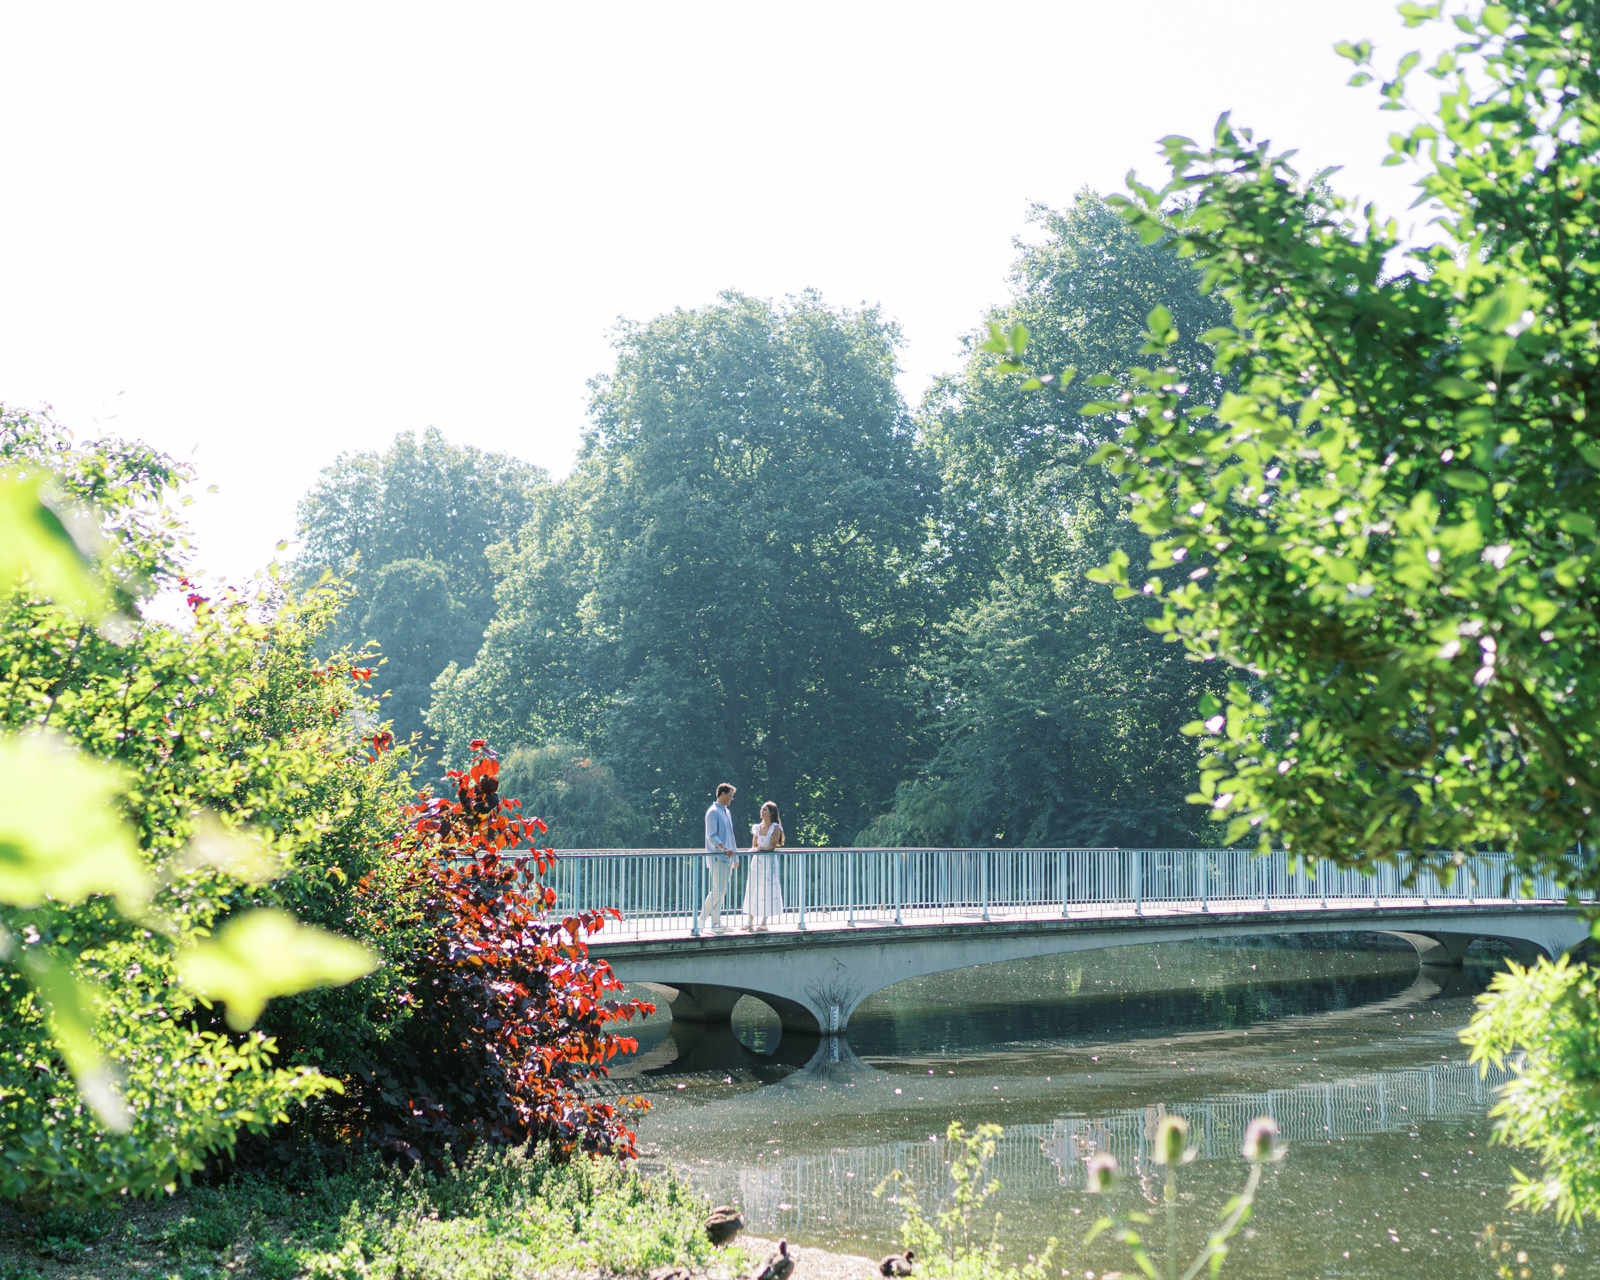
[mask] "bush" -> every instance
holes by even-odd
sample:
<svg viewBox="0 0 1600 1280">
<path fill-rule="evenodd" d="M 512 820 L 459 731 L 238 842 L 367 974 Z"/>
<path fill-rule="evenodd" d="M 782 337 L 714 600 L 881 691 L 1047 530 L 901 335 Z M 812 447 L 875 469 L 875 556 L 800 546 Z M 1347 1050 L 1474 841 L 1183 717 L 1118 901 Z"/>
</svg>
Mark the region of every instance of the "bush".
<svg viewBox="0 0 1600 1280">
<path fill-rule="evenodd" d="M 34 533 L 5 548 L 6 581 L 0 584 L 0 658 L 9 677 L 0 691 L 0 720 L 8 874 L 0 893 L 0 1034 L 0 1195 L 26 1205 L 87 1205 L 120 1193 L 160 1195 L 233 1144 L 239 1131 L 270 1129 L 297 1105 L 338 1085 L 309 1067 L 277 1069 L 271 1036 L 246 1031 L 265 998 L 324 980 L 316 971 L 330 955 L 343 955 L 347 976 L 370 966 L 350 944 L 305 930 L 284 914 L 260 915 L 247 908 L 277 906 L 328 869 L 313 870 L 320 839 L 351 806 L 328 784 L 358 741 L 340 717 L 350 681 L 322 681 L 323 695 L 282 724 L 271 721 L 264 698 L 278 670 L 275 634 L 236 596 L 213 603 L 191 593 L 194 625 L 178 629 L 133 615 L 135 594 L 172 579 L 181 541 L 162 500 L 185 474 L 153 450 L 109 440 L 78 447 L 50 422 L 0 410 L 0 454 L 8 530 Z M 271 956 L 271 974 L 233 928 L 266 922 L 297 952 Z M 83 563 L 62 531 L 69 520 L 93 555 Z M 228 1003 L 229 1028 L 202 993 Z M 272 885 L 296 855 L 304 860 L 279 886 Z M 278 610 L 292 631 L 295 610 Z M 320 955 L 302 953 L 313 937 Z"/>
<path fill-rule="evenodd" d="M 545 824 L 518 816 L 518 802 L 499 799 L 499 762 L 476 742 L 471 768 L 449 773 L 456 800 L 422 799 L 407 809 L 408 834 L 395 845 L 394 858 L 408 868 L 407 888 L 421 906 L 420 946 L 404 961 L 414 980 L 407 1031 L 357 1072 L 338 1114 L 339 1127 L 402 1155 L 440 1168 L 449 1145 L 546 1143 L 561 1157 L 576 1150 L 630 1157 L 636 1153 L 627 1117 L 648 1105 L 641 1098 L 623 1099 L 619 1106 L 581 1095 L 582 1082 L 606 1075 L 609 1060 L 637 1043 L 607 1030 L 610 1024 L 655 1011 L 649 1004 L 613 998 L 624 989 L 605 962 L 590 958 L 585 942 L 615 911 L 554 918 L 555 894 L 538 879 L 554 863 L 551 851 L 528 848 Z"/>
</svg>

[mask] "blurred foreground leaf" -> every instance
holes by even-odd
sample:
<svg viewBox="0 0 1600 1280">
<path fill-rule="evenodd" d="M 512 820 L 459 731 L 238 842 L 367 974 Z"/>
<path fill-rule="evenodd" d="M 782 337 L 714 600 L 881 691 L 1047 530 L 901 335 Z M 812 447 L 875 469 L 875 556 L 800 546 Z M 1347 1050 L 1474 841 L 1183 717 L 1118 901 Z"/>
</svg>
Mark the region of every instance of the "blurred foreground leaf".
<svg viewBox="0 0 1600 1280">
<path fill-rule="evenodd" d="M 323 985 L 341 985 L 372 972 L 378 960 L 363 946 L 320 929 L 301 925 L 290 915 L 276 909 L 250 911 L 229 921 L 213 939 L 197 943 L 178 955 L 179 971 L 187 985 L 209 998 L 225 1001 L 229 1026 L 241 1031 L 252 1025 L 271 997 L 293 994 Z"/>
</svg>

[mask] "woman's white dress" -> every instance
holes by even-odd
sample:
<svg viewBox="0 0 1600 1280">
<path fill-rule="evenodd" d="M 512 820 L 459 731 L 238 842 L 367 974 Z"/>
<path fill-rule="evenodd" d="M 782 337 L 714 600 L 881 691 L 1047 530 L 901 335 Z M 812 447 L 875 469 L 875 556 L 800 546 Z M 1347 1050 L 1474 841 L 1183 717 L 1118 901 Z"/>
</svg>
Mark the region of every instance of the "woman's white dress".
<svg viewBox="0 0 1600 1280">
<path fill-rule="evenodd" d="M 780 859 L 776 851 L 778 838 L 782 832 L 781 825 L 775 823 L 763 837 L 759 824 L 752 824 L 752 846 L 757 852 L 753 853 L 745 891 L 744 911 L 752 924 L 782 915 L 784 909 L 780 877 Z"/>
</svg>

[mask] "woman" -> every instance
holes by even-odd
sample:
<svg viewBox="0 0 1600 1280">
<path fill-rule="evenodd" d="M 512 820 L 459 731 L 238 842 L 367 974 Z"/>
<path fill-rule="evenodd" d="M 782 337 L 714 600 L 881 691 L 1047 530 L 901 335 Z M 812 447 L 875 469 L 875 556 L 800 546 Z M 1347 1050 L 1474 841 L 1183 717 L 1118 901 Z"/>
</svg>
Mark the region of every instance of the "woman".
<svg viewBox="0 0 1600 1280">
<path fill-rule="evenodd" d="M 762 805 L 760 823 L 752 825 L 751 865 L 749 870 L 743 906 L 747 917 L 747 928 L 750 932 L 768 931 L 768 921 L 775 916 L 781 917 L 784 909 L 780 879 L 779 857 L 775 851 L 784 845 L 785 838 L 776 804 L 769 801 Z"/>
</svg>

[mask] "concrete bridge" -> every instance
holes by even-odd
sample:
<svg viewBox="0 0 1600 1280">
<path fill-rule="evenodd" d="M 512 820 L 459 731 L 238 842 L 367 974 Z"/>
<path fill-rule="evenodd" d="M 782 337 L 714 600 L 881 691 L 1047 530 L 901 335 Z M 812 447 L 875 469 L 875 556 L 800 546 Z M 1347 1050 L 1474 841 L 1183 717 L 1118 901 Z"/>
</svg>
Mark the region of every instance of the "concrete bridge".
<svg viewBox="0 0 1600 1280">
<path fill-rule="evenodd" d="M 725 1024 L 742 995 L 768 1003 L 788 1031 L 842 1035 L 855 1008 L 869 995 L 906 979 L 982 964 L 1104 948 L 1276 934 L 1387 933 L 1413 944 L 1423 967 L 1458 966 L 1472 941 L 1494 938 L 1524 959 L 1558 955 L 1588 937 L 1588 929 L 1553 882 L 1517 883 L 1497 857 L 1466 858 L 1447 886 L 1420 872 L 1408 886 L 1394 866 L 1367 877 L 1326 864 L 1304 867 L 1280 854 L 1257 858 L 1237 850 L 894 850 L 826 849 L 783 851 L 781 859 L 785 912 L 771 933 L 700 935 L 693 921 L 707 878 L 696 851 L 596 851 L 561 855 L 552 880 L 562 909 L 614 906 L 623 916 L 590 944 L 623 980 L 653 985 L 670 1005 L 674 1020 Z M 725 903 L 737 909 L 751 860 L 744 855 Z M 724 923 L 737 928 L 743 916 L 731 909 Z"/>
</svg>

